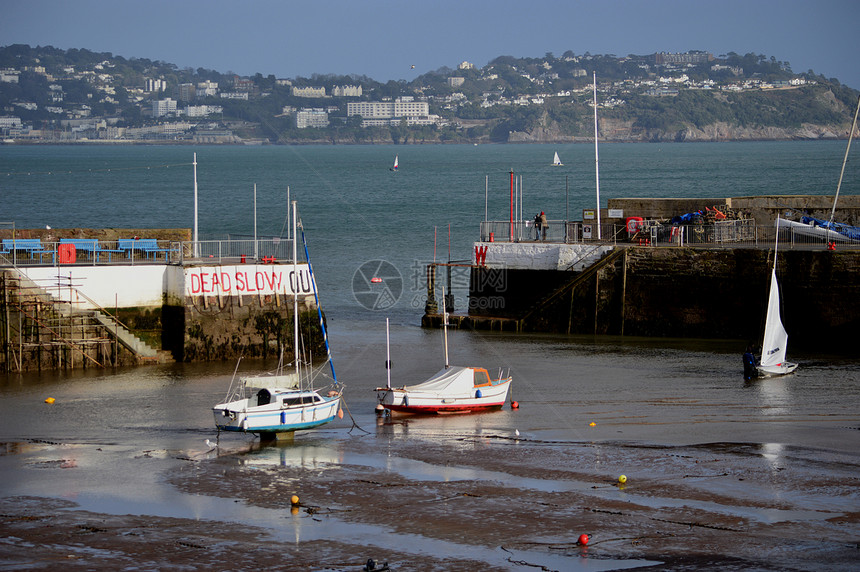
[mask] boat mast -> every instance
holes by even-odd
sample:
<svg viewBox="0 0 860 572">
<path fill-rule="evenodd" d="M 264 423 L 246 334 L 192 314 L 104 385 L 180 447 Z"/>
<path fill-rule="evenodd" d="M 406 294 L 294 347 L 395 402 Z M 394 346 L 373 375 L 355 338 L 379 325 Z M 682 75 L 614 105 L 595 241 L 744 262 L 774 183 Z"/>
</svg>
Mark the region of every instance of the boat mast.
<svg viewBox="0 0 860 572">
<path fill-rule="evenodd" d="M 293 260 L 293 274 L 295 281 L 293 287 L 294 343 L 294 352 L 295 372 L 300 384 L 299 373 L 299 353 L 298 349 L 299 343 L 298 303 L 298 293 L 299 279 L 297 271 L 297 255 L 296 232 L 297 228 L 296 201 L 292 201 L 292 208 L 293 242 L 292 254 Z"/>
<path fill-rule="evenodd" d="M 779 226 L 780 217 L 778 213 L 777 214 L 776 225 L 776 229 L 774 249 L 774 262 L 773 267 L 775 272 L 776 261 L 776 257 L 778 248 Z"/>
<path fill-rule="evenodd" d="M 844 172 L 848 157 L 852 139 L 854 131 L 856 127 L 858 115 L 860 111 L 860 97 L 858 97 L 858 104 L 856 109 L 850 133 L 849 134 L 848 142 L 843 162 L 839 179 L 829 222 L 832 225 L 834 217 L 836 205 L 838 198 L 843 178 Z"/>
<path fill-rule="evenodd" d="M 391 390 L 390 372 L 391 374 L 390 348 L 389 322 L 389 318 L 386 318 L 386 359 L 387 381 L 387 388 Z"/>
<path fill-rule="evenodd" d="M 597 237 L 599 241 L 601 238 L 600 203 L 599 176 L 598 143 L 598 130 L 597 105 L 596 72 L 593 72 L 593 92 L 594 114 L 594 131 L 595 153 L 596 196 L 597 204 L 596 206 L 597 222 Z"/>
<path fill-rule="evenodd" d="M 445 365 L 445 369 L 449 369 L 448 344 L 447 330 L 448 320 L 448 315 L 445 302 L 445 289 L 443 285 L 442 289 L 443 311 L 443 331 L 444 347 Z"/>
<path fill-rule="evenodd" d="M 193 187 L 194 191 L 194 209 L 193 232 L 193 241 L 194 245 L 193 252 L 194 257 L 197 258 L 199 254 L 199 248 L 198 243 L 199 239 L 198 228 L 198 194 L 197 171 L 197 165 L 196 152 L 193 155 L 193 169 L 194 183 Z"/>
</svg>

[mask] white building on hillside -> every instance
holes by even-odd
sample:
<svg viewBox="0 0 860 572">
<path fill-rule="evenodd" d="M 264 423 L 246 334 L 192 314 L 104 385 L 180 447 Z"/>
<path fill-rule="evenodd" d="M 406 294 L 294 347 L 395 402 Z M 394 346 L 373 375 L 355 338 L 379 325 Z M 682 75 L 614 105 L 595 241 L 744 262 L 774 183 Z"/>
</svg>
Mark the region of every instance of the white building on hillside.
<svg viewBox="0 0 860 572">
<path fill-rule="evenodd" d="M 326 97 L 325 88 L 323 87 L 297 87 L 295 86 L 291 88 L 291 94 L 296 97 L 319 98 Z"/>
<path fill-rule="evenodd" d="M 167 88 L 167 84 L 165 80 L 159 79 L 147 79 L 145 83 L 145 92 L 154 92 L 165 91 Z"/>
<path fill-rule="evenodd" d="M 364 94 L 361 86 L 350 86 L 334 86 L 332 90 L 332 96 L 337 97 L 360 97 Z"/>
<path fill-rule="evenodd" d="M 373 118 L 380 119 L 387 119 L 399 117 L 418 116 L 425 116 L 429 115 L 429 104 L 425 102 L 405 101 L 400 100 L 393 102 L 353 102 L 347 103 L 347 116 L 359 115 L 367 119 Z"/>
<path fill-rule="evenodd" d="M 177 109 L 177 102 L 169 98 L 161 100 L 156 100 L 152 102 L 152 117 L 161 117 L 176 113 Z"/>
<path fill-rule="evenodd" d="M 218 82 L 208 81 L 199 82 L 197 85 L 196 94 L 198 98 L 202 98 L 212 96 L 216 96 L 218 92 Z"/>
<path fill-rule="evenodd" d="M 324 109 L 313 108 L 315 109 L 303 109 L 297 112 L 296 113 L 296 126 L 300 129 L 311 127 L 322 128 L 328 127 L 329 123 L 328 114 Z"/>
</svg>

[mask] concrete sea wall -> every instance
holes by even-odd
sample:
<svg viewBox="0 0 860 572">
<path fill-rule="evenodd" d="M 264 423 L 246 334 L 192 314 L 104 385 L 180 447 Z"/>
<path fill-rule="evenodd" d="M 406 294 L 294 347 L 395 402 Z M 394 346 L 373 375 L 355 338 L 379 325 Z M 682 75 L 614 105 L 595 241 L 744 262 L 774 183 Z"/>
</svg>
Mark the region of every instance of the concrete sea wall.
<svg viewBox="0 0 860 572">
<path fill-rule="evenodd" d="M 611 260 L 586 271 L 567 271 L 550 268 L 541 269 L 477 267 L 472 270 L 470 310 L 463 327 L 588 334 L 737 339 L 743 344 L 760 342 L 768 290 L 773 250 L 751 248 L 719 249 L 619 246 Z M 856 354 L 856 333 L 860 327 L 860 272 L 860 251 L 779 250 L 777 270 L 783 303 L 782 315 L 793 349 L 823 349 Z"/>
<path fill-rule="evenodd" d="M 116 317 L 138 338 L 159 352 L 158 361 L 232 360 L 242 356 L 279 356 L 282 349 L 286 361 L 293 360 L 293 294 L 297 293 L 303 344 L 317 357 L 325 354 L 309 267 L 305 264 L 256 264 L 179 266 L 162 264 L 79 266 L 36 266 L 3 272 L 2 347 L 0 368 L 10 370 L 118 365 L 142 362 L 118 344 L 108 340 L 114 334 L 112 326 L 97 325 L 90 316 L 93 310 Z"/>
</svg>

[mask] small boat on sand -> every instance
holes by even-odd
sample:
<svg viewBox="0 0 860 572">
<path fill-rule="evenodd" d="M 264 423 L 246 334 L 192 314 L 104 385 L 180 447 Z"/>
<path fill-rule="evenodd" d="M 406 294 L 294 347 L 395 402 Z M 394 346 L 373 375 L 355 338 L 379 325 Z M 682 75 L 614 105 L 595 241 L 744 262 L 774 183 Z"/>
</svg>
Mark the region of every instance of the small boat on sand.
<svg viewBox="0 0 860 572">
<path fill-rule="evenodd" d="M 282 352 L 277 369 L 273 372 L 254 376 L 240 377 L 239 382 L 235 383 L 238 362 L 225 400 L 213 407 L 215 425 L 219 431 L 247 432 L 259 434 L 262 442 L 292 437 L 295 431 L 310 429 L 332 421 L 337 416 L 343 416 L 340 408 L 343 388 L 338 382 L 331 367 L 333 381 L 326 391 L 315 387 L 315 379 L 323 374 L 321 369 L 313 369 L 309 363 L 303 362 L 301 358 L 298 322 L 298 292 L 293 294 L 293 329 L 294 359 L 293 368 L 284 368 Z M 295 267 L 297 237 L 295 233 L 296 219 L 294 201 L 293 206 L 293 262 Z M 327 363 L 332 364 L 324 323 L 320 315 L 320 322 L 328 355 Z"/>
<path fill-rule="evenodd" d="M 445 352 L 445 367 L 422 383 L 392 387 L 390 376 L 390 358 L 386 362 L 388 380 L 386 386 L 376 388 L 379 409 L 410 414 L 423 414 L 470 413 L 502 408 L 507 399 L 512 379 L 508 372 L 504 372 L 500 369 L 496 377 L 492 378 L 485 367 L 451 366 L 448 362 L 447 333 L 447 313 L 444 308 L 444 292 L 443 305 Z M 388 338 L 388 321 L 386 321 L 386 333 Z"/>
</svg>

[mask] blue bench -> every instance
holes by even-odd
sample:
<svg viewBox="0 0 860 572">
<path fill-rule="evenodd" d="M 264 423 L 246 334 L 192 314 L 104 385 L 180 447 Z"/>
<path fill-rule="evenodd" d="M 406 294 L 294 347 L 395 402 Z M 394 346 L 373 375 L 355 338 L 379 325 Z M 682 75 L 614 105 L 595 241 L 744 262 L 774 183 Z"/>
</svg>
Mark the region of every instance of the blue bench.
<svg viewBox="0 0 860 572">
<path fill-rule="evenodd" d="M 55 251 L 45 248 L 40 239 L 2 239 L 2 253 L 6 254 L 18 251 L 24 251 L 28 253 L 31 260 L 38 254 L 40 258 L 40 263 L 42 262 L 43 256 L 48 254 L 52 256 L 52 262 Z"/>
<path fill-rule="evenodd" d="M 60 244 L 70 244 L 74 246 L 76 251 L 80 251 L 85 253 L 91 258 L 98 263 L 101 253 L 107 253 L 109 262 L 111 261 L 112 253 L 117 253 L 124 252 L 121 250 L 107 249 L 101 247 L 99 240 L 95 239 L 74 239 L 60 238 Z"/>
<path fill-rule="evenodd" d="M 140 251 L 145 253 L 147 258 L 152 257 L 157 259 L 158 253 L 165 252 L 165 261 L 167 258 L 167 253 L 171 250 L 168 248 L 159 248 L 157 239 L 119 239 L 118 244 L 119 250 L 125 252 L 131 257 L 135 251 Z"/>
</svg>

